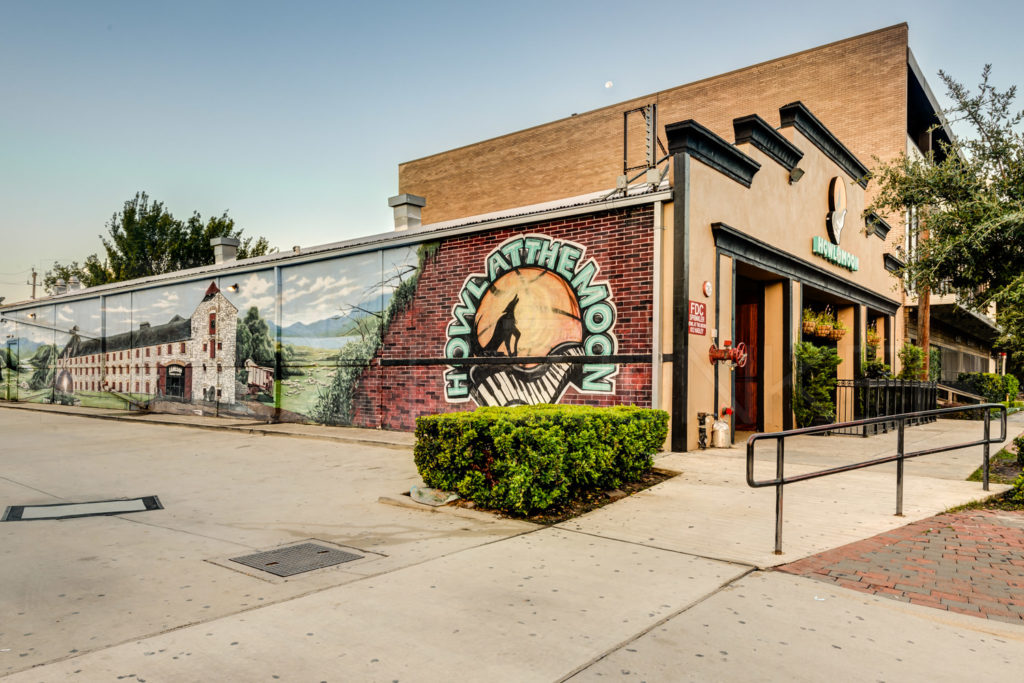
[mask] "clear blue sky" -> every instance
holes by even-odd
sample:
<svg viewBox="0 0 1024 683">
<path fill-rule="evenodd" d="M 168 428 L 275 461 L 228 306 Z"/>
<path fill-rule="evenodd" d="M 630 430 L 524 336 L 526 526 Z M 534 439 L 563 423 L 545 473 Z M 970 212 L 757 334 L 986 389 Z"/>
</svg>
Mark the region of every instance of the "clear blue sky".
<svg viewBox="0 0 1024 683">
<path fill-rule="evenodd" d="M 1024 84 L 1023 9 L 1012 2 L 817 2 L 657 3 L 546 1 L 488 2 L 143 2 L 0 0 L 0 233 L 0 293 L 9 302 L 29 296 L 24 283 L 31 265 L 42 271 L 55 260 L 81 259 L 102 248 L 98 238 L 114 211 L 141 189 L 183 218 L 196 209 L 206 216 L 227 211 L 249 235 L 265 235 L 273 246 L 312 245 L 385 231 L 392 226 L 386 198 L 396 192 L 398 163 L 898 23 L 909 22 L 912 50 L 941 100 L 940 68 L 973 85 L 984 63 L 994 63 L 996 85 Z"/>
</svg>

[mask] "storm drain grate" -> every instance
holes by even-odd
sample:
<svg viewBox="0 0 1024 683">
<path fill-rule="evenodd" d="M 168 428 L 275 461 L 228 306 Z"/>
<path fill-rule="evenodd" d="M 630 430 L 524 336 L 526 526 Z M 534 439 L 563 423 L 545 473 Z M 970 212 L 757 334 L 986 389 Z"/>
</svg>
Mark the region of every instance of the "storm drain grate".
<svg viewBox="0 0 1024 683">
<path fill-rule="evenodd" d="M 332 566 L 359 559 L 363 556 L 311 543 L 301 544 L 229 559 L 234 562 L 270 573 L 280 577 L 284 577 Z"/>
</svg>

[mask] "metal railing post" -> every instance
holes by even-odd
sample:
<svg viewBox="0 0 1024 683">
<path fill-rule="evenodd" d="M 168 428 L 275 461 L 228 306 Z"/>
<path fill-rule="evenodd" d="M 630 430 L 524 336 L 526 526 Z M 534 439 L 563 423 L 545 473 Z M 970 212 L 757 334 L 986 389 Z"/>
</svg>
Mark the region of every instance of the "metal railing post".
<svg viewBox="0 0 1024 683">
<path fill-rule="evenodd" d="M 983 455 L 983 490 L 988 491 L 989 487 L 990 459 L 990 431 L 991 413 L 989 408 L 985 408 L 983 417 L 984 421 L 984 434 Z"/>
<path fill-rule="evenodd" d="M 897 453 L 898 457 L 897 462 L 897 486 L 896 509 L 896 516 L 903 516 L 903 497 L 905 438 L 905 420 L 901 417 L 898 421 Z"/>
<path fill-rule="evenodd" d="M 778 555 L 782 555 L 782 530 L 783 512 L 784 444 L 784 438 L 776 439 L 777 447 L 777 460 L 776 477 L 778 482 L 776 486 L 776 506 L 775 547 L 774 554 Z"/>
</svg>

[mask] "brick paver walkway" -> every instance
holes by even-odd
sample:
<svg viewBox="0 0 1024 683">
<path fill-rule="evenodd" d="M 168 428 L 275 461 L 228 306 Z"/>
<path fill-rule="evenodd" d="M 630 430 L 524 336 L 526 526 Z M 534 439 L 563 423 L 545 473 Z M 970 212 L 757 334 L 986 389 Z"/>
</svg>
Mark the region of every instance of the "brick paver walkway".
<svg viewBox="0 0 1024 683">
<path fill-rule="evenodd" d="M 986 618 L 1024 624 L 1024 513 L 987 510 L 970 510 L 935 516 L 877 536 L 781 566 L 778 570 L 834 583 L 854 590 L 888 596 L 915 604 Z"/>
</svg>

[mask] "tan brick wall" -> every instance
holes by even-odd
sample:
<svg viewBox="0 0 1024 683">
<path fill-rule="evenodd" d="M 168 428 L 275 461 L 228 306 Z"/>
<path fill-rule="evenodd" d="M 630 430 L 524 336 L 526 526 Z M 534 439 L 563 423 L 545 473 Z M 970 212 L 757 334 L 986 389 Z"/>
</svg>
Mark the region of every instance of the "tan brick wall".
<svg viewBox="0 0 1024 683">
<path fill-rule="evenodd" d="M 778 107 L 800 99 L 862 162 L 872 167 L 874 155 L 886 160 L 905 150 L 908 26 L 901 24 L 693 83 L 399 165 L 399 192 L 426 196 L 423 221 L 430 223 L 578 195 L 613 187 L 622 165 L 622 111 L 653 102 L 657 103 L 662 141 L 664 124 L 689 119 L 697 120 L 727 140 L 733 141 L 732 119 L 756 112 L 772 125 L 779 125 Z"/>
</svg>

